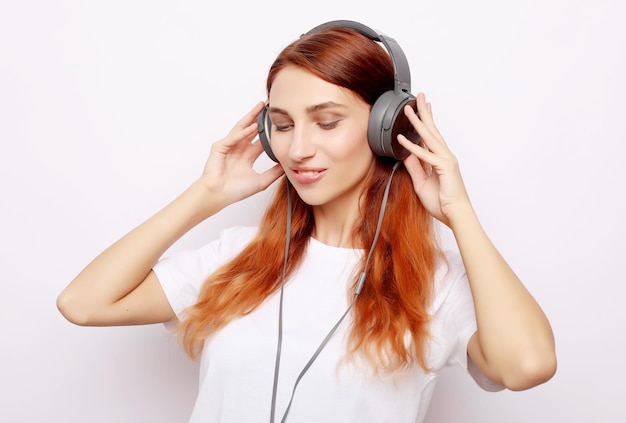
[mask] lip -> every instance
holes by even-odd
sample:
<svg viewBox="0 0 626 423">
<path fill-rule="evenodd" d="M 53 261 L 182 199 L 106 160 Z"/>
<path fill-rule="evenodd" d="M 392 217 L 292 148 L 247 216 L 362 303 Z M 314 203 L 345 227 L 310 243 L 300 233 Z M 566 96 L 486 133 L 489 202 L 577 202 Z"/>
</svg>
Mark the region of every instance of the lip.
<svg viewBox="0 0 626 423">
<path fill-rule="evenodd" d="M 294 180 L 298 183 L 304 185 L 312 184 L 322 179 L 326 172 L 326 169 L 314 168 L 308 168 L 298 167 L 291 169 L 293 176 Z"/>
</svg>

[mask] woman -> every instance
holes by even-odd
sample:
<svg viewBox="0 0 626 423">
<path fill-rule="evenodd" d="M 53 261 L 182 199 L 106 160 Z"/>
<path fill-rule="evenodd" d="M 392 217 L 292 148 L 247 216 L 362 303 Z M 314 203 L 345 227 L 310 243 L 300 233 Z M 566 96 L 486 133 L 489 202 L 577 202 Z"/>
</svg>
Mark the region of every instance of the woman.
<svg viewBox="0 0 626 423">
<path fill-rule="evenodd" d="M 549 380 L 557 368 L 551 327 L 541 309 L 487 237 L 474 213 L 455 159 L 433 122 L 431 106 L 420 92 L 416 100 L 417 113 L 409 104 L 402 111 L 423 142 L 417 144 L 400 134 L 396 140 L 408 155 L 399 161 L 374 154 L 368 143 L 369 114 L 378 97 L 394 87 L 394 65 L 382 46 L 352 28 L 333 26 L 308 33 L 285 48 L 270 69 L 267 83 L 268 104 L 259 103 L 238 122 L 224 139 L 214 143 L 202 176 L 170 204 L 104 251 L 77 276 L 58 298 L 58 308 L 69 321 L 82 325 L 127 325 L 175 322 L 190 356 L 201 358 L 200 388 L 191 422 L 296 421 L 416 422 L 423 419 L 440 369 L 451 364 L 463 367 L 486 390 L 525 390 Z M 280 177 L 280 185 L 258 228 L 235 227 L 202 248 L 161 259 L 165 251 L 191 228 L 229 205 L 264 190 Z M 251 167 L 264 148 L 256 139 L 258 129 L 257 116 L 266 114 L 270 122 L 269 152 L 279 163 L 260 174 Z M 433 232 L 433 216 L 451 229 L 461 254 L 439 250 Z"/>
</svg>

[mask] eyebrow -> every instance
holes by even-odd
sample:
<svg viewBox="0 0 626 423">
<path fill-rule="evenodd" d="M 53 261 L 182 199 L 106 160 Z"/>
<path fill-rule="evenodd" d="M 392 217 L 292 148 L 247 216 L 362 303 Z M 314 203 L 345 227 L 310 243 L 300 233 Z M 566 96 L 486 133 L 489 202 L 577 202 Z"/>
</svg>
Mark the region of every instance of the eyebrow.
<svg viewBox="0 0 626 423">
<path fill-rule="evenodd" d="M 326 102 L 306 107 L 306 113 L 312 113 L 321 110 L 332 108 L 346 108 L 347 106 L 343 104 L 338 103 L 331 101 Z M 268 110 L 269 113 L 273 113 L 280 114 L 288 116 L 289 115 L 287 111 L 283 109 L 275 107 L 269 107 Z"/>
</svg>

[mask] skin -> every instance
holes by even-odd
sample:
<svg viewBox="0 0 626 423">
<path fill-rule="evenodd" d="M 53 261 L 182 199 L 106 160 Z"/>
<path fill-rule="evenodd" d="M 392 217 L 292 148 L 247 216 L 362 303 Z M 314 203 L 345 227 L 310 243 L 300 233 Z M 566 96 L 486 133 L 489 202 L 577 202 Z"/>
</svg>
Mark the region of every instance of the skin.
<svg viewBox="0 0 626 423">
<path fill-rule="evenodd" d="M 272 150 L 301 198 L 308 204 L 312 205 L 315 222 L 314 237 L 324 243 L 335 246 L 352 247 L 351 233 L 359 214 L 359 198 L 362 191 L 365 177 L 374 164 L 374 155 L 367 143 L 367 124 L 371 107 L 350 91 L 329 83 L 300 68 L 287 67 L 278 74 L 269 93 L 270 117 L 274 125 L 271 141 Z"/>
<path fill-rule="evenodd" d="M 193 227 L 228 206 L 265 189 L 285 172 L 303 199 L 313 206 L 316 239 L 329 245 L 350 246 L 350 236 L 358 211 L 358 196 L 365 175 L 373 163 L 373 153 L 368 149 L 366 136 L 369 106 L 349 91 L 328 83 L 305 71 L 288 67 L 278 73 L 269 95 L 270 115 L 276 126 L 272 132 L 272 148 L 280 163 L 259 174 L 252 166 L 264 150 L 255 138 L 257 133 L 256 117 L 265 104 L 260 102 L 241 118 L 224 139 L 213 144 L 203 174 L 172 202 L 101 253 L 60 294 L 57 305 L 62 314 L 73 323 L 92 326 L 145 324 L 167 322 L 176 318 L 151 268 L 169 247 Z M 415 145 L 400 135 L 397 140 L 412 153 L 403 162 L 411 176 L 416 195 L 432 215 L 450 228 L 457 242 L 467 273 L 474 300 L 478 328 L 468 344 L 468 356 L 490 380 L 512 390 L 527 389 L 549 380 L 556 371 L 555 346 L 550 324 L 540 307 L 488 238 L 473 209 L 456 160 L 434 123 L 431 106 L 421 92 L 417 97 L 418 115 L 408 106 L 405 113 L 422 138 L 424 145 Z"/>
<path fill-rule="evenodd" d="M 398 141 L 413 154 L 403 161 L 411 176 L 416 194 L 430 213 L 452 230 L 466 269 L 474 301 L 478 329 L 468 342 L 468 354 L 480 370 L 491 380 L 512 390 L 524 390 L 545 382 L 556 373 L 556 358 L 553 334 L 548 320 L 538 304 L 503 258 L 485 233 L 472 206 L 461 176 L 458 163 L 434 123 L 431 104 L 425 101 L 424 93 L 417 95 L 417 114 L 409 107 L 404 108 L 405 114 L 424 140 L 424 146 L 414 144 L 400 134 Z M 421 164 L 427 164 L 431 171 L 427 173 Z"/>
</svg>

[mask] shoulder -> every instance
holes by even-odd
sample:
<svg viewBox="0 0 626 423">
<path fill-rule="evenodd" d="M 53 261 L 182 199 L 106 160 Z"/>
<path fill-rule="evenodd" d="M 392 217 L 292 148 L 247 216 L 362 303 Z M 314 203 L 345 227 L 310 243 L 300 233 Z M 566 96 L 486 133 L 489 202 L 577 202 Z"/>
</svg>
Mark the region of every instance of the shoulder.
<svg viewBox="0 0 626 423">
<path fill-rule="evenodd" d="M 450 250 L 444 250 L 439 255 L 437 259 L 437 264 L 434 279 L 436 285 L 443 286 L 447 286 L 453 283 L 460 278 L 464 277 L 466 274 L 465 268 L 460 254 L 458 251 Z"/>
<path fill-rule="evenodd" d="M 259 227 L 253 226 L 235 226 L 223 230 L 221 233 L 218 241 L 222 250 L 226 253 L 233 252 L 238 252 L 251 242 L 256 235 Z"/>
<path fill-rule="evenodd" d="M 163 275 L 166 271 L 177 274 L 198 275 L 199 278 L 205 277 L 212 272 L 220 265 L 234 257 L 244 249 L 254 237 L 257 231 L 257 227 L 240 226 L 236 226 L 222 230 L 217 238 L 209 241 L 200 247 L 185 249 L 179 251 L 162 257 L 154 267 L 158 274 Z"/>
<path fill-rule="evenodd" d="M 242 251 L 253 239 L 256 235 L 258 228 L 253 226 L 234 226 L 222 230 L 217 238 L 208 242 L 194 251 L 186 251 L 192 255 L 196 255 L 203 260 L 214 261 L 218 263 L 224 262 L 234 257 Z"/>
<path fill-rule="evenodd" d="M 246 227 L 240 226 L 223 230 L 217 239 L 210 241 L 199 248 L 187 249 L 163 257 L 154 265 L 153 269 L 170 304 L 179 317 L 184 309 L 197 301 L 198 293 L 207 277 L 225 263 L 234 257 L 245 248 L 254 237 L 257 231 L 257 227 Z"/>
</svg>

